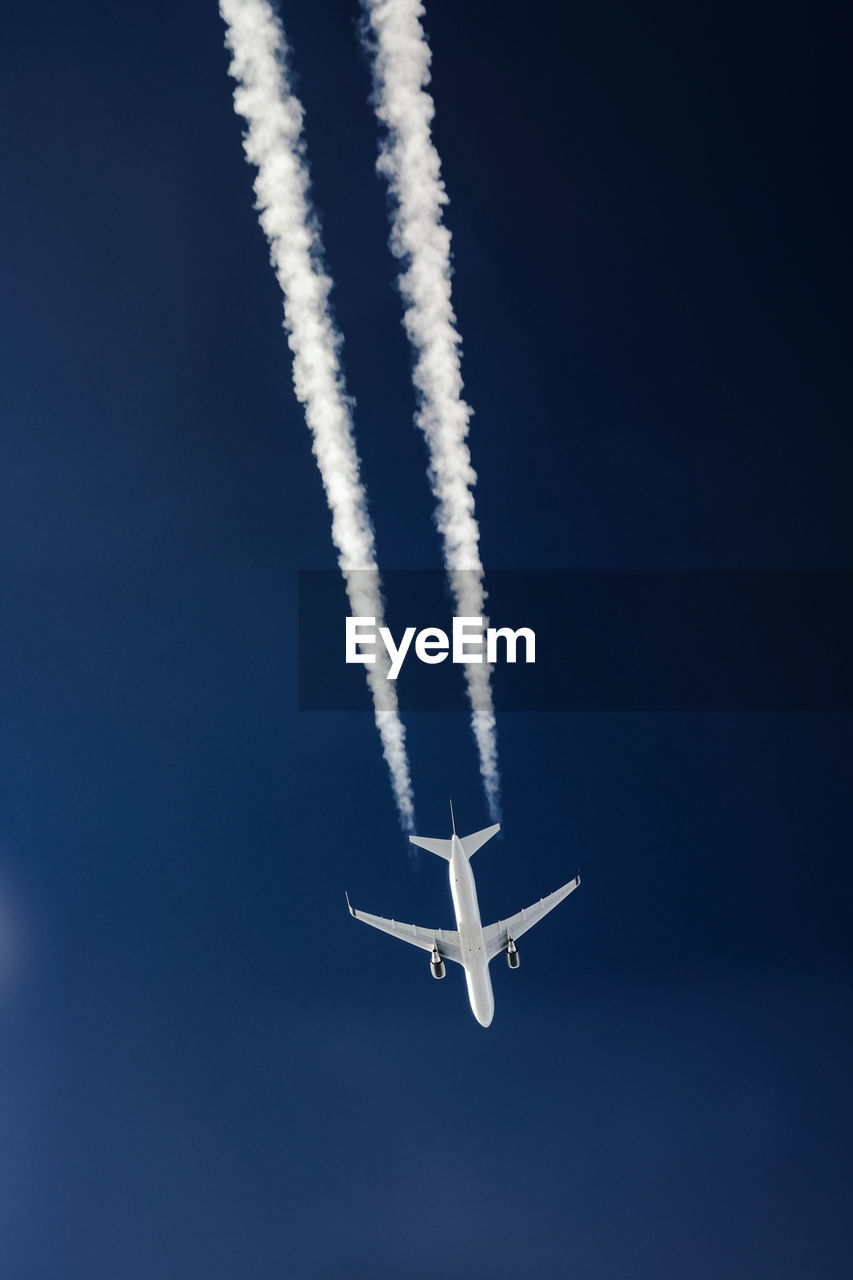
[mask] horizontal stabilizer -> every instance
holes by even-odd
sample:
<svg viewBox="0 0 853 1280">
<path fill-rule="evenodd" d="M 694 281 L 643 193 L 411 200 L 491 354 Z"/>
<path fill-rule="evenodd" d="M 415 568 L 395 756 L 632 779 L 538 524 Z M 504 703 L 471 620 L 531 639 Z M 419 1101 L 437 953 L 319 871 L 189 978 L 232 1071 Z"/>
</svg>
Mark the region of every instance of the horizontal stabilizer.
<svg viewBox="0 0 853 1280">
<path fill-rule="evenodd" d="M 443 858 L 450 862 L 452 846 L 451 840 L 410 836 L 409 839 L 411 843 Z"/>
<path fill-rule="evenodd" d="M 461 843 L 467 858 L 470 859 L 477 850 L 497 833 L 500 829 L 500 824 L 495 824 L 472 834 L 462 838 Z"/>
</svg>

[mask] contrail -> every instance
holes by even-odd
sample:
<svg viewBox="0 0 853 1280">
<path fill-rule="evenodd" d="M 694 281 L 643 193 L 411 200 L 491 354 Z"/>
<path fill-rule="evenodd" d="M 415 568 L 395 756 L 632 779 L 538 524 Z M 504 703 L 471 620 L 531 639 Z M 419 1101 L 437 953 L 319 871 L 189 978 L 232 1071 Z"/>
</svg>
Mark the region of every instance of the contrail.
<svg viewBox="0 0 853 1280">
<path fill-rule="evenodd" d="M 248 124 L 243 143 L 247 161 L 258 169 L 254 182 L 259 219 L 270 246 L 270 257 L 284 296 L 284 323 L 293 357 L 293 380 L 297 397 L 303 405 L 332 520 L 332 536 L 353 614 L 380 617 L 383 612 L 373 533 L 361 478 L 349 406 L 338 357 L 341 339 L 330 314 L 329 296 L 331 283 L 322 266 L 322 250 L 309 196 L 309 178 L 302 135 L 303 108 L 289 86 L 286 67 L 288 48 L 280 22 L 267 0 L 219 0 L 219 9 L 226 26 L 226 44 L 233 56 L 228 70 L 237 83 L 234 93 L 235 110 Z M 389 662 L 377 653 L 376 664 L 365 669 L 373 700 L 375 717 L 403 828 L 413 830 L 413 799 L 405 741 L 405 730 L 400 719 L 395 686 L 386 677 Z"/>
<path fill-rule="evenodd" d="M 448 201 L 440 171 L 440 159 L 430 136 L 434 107 L 429 91 L 431 53 L 420 20 L 424 10 L 421 0 L 362 0 L 373 35 L 366 40 L 373 59 L 375 111 L 385 130 L 377 166 L 388 182 L 393 202 L 391 249 L 404 265 L 399 282 L 405 306 L 404 324 L 415 354 L 414 380 L 419 400 L 416 421 L 426 437 L 429 454 L 429 476 L 437 504 L 436 520 L 444 541 L 444 559 L 458 615 L 484 616 L 485 593 L 472 486 L 477 482 L 466 440 L 472 411 L 462 397 L 459 339 L 451 298 L 450 231 L 442 224 L 442 207 Z M 500 792 L 495 721 L 488 664 L 464 666 L 484 788 L 493 818 L 499 817 Z"/>
</svg>

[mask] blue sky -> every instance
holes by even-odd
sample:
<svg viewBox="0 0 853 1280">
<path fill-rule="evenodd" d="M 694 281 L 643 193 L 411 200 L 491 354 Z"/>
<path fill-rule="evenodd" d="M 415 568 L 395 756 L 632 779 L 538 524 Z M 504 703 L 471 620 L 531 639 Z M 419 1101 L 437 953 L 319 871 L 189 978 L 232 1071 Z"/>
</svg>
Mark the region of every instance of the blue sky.
<svg viewBox="0 0 853 1280">
<path fill-rule="evenodd" d="M 370 716 L 297 710 L 296 573 L 334 565 L 326 508 L 291 379 L 277 288 L 256 220 L 216 5 L 188 2 L 139 8 L 86 1 L 10 13 L 2 53 L 3 465 L 0 552 L 4 607 L 0 752 L 0 911 L 8 937 L 0 993 L 0 1248 L 4 1280 L 75 1280 L 476 1276 L 495 1269 L 596 1280 L 847 1276 L 850 1256 L 850 714 L 507 713 L 498 720 L 506 827 L 475 864 L 484 918 L 508 914 L 583 870 L 583 888 L 524 941 L 519 972 L 494 963 L 495 1023 L 484 1032 L 469 1013 L 460 973 L 432 983 L 425 959 L 352 922 L 342 891 L 367 910 L 450 927 L 445 866 L 404 844 Z M 849 569 L 851 556 L 848 312 L 847 70 L 833 6 L 505 5 L 430 3 L 437 143 L 446 178 L 483 555 L 487 568 Z M 294 0 L 281 6 L 306 115 L 307 144 L 381 563 L 391 569 L 441 565 L 402 329 L 356 3 Z M 473 744 L 463 715 L 416 712 L 406 717 L 420 832 L 444 835 L 451 791 L 461 829 L 486 824 Z"/>
</svg>

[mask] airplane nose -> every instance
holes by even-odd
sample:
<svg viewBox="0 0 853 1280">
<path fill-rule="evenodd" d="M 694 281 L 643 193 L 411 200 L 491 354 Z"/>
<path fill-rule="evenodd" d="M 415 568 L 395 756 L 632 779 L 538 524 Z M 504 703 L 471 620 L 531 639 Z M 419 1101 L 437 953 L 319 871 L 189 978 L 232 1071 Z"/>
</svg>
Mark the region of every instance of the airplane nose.
<svg viewBox="0 0 853 1280">
<path fill-rule="evenodd" d="M 481 1026 L 488 1027 L 492 1022 L 494 1011 L 494 997 L 486 968 L 482 971 L 476 970 L 466 972 L 466 976 L 470 1006 L 475 1017 Z"/>
<path fill-rule="evenodd" d="M 482 992 L 478 993 L 478 999 L 472 1003 L 473 1011 L 477 1020 L 481 1026 L 487 1027 L 491 1024 L 494 1014 L 494 1000 L 490 989 L 486 992 Z"/>
</svg>

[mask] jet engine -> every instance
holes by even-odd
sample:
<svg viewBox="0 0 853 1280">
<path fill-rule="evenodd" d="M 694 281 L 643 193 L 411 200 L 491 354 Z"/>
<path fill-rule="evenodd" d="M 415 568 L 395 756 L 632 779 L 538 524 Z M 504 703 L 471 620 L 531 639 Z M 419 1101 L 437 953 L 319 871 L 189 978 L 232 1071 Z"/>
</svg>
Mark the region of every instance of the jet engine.
<svg viewBox="0 0 853 1280">
<path fill-rule="evenodd" d="M 436 947 L 432 949 L 430 964 L 431 973 L 434 979 L 443 979 L 446 973 L 445 964 Z"/>
<path fill-rule="evenodd" d="M 511 969 L 518 969 L 520 960 L 517 947 L 512 938 L 510 938 L 506 949 L 507 963 Z"/>
</svg>

